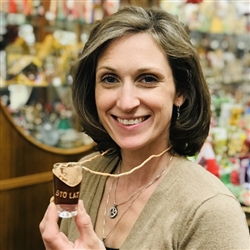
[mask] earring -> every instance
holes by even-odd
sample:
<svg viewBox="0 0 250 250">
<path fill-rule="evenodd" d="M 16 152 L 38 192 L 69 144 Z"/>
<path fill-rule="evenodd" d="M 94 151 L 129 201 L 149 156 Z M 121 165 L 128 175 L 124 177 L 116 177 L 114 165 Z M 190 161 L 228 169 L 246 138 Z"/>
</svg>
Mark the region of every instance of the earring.
<svg viewBox="0 0 250 250">
<path fill-rule="evenodd" d="M 177 120 L 179 120 L 180 116 L 180 106 L 177 106 Z"/>
</svg>

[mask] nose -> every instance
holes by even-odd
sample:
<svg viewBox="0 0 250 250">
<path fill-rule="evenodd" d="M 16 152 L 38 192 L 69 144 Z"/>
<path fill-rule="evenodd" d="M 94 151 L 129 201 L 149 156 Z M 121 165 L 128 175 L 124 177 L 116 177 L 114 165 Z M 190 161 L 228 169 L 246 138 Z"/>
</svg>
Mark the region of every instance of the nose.
<svg viewBox="0 0 250 250">
<path fill-rule="evenodd" d="M 137 91 L 136 88 L 133 84 L 129 83 L 125 83 L 119 88 L 119 92 L 117 100 L 117 104 L 116 104 L 122 111 L 127 112 L 128 112 L 139 106 L 140 102 L 140 100 L 137 95 Z"/>
</svg>

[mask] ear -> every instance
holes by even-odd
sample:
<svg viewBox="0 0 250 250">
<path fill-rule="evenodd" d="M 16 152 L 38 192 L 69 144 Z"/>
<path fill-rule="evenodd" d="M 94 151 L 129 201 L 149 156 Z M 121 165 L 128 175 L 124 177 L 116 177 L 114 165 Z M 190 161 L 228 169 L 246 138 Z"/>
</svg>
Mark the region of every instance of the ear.
<svg viewBox="0 0 250 250">
<path fill-rule="evenodd" d="M 181 105 L 185 102 L 186 98 L 183 94 L 179 93 L 177 93 L 174 101 L 175 106 L 179 106 L 177 107 L 183 106 Z"/>
</svg>

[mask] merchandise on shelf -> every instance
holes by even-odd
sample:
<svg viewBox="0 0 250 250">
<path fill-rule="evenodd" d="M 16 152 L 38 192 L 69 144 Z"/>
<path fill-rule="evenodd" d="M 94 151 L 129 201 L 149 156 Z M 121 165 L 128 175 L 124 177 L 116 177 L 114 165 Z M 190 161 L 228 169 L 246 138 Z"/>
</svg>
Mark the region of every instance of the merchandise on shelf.
<svg viewBox="0 0 250 250">
<path fill-rule="evenodd" d="M 17 124 L 25 129 L 26 133 L 32 136 L 37 140 L 48 145 L 63 148 L 73 148 L 88 144 L 93 142 L 90 138 L 81 132 L 72 106 L 70 86 L 72 82 L 72 74 L 77 61 L 79 53 L 83 46 L 81 42 L 77 43 L 74 32 L 60 31 L 59 30 L 46 36 L 43 42 L 39 43 L 29 44 L 22 38 L 18 37 L 11 43 L 7 45 L 5 49 L 6 67 L 6 78 L 5 84 L 1 84 L 2 100 L 3 104 L 6 105 L 14 120 Z"/>
<path fill-rule="evenodd" d="M 244 98 L 239 99 L 238 97 L 241 86 L 238 86 L 238 90 L 235 86 L 234 93 L 234 97 L 227 98 L 228 94 L 226 90 L 223 97 L 222 90 L 220 93 L 221 99 L 224 99 L 220 103 L 220 107 L 218 107 L 218 100 L 212 95 L 213 105 L 217 105 L 217 109 L 213 109 L 214 113 L 213 122 L 211 122 L 210 134 L 202 149 L 195 160 L 202 165 L 209 171 L 221 179 L 223 183 L 227 186 L 242 204 L 246 206 L 250 206 L 250 114 L 249 110 L 250 100 L 250 92 L 244 92 Z"/>
<path fill-rule="evenodd" d="M 249 1 L 233 1 L 229 0 L 219 1 L 186 0 L 170 1 L 160 0 L 160 7 L 178 16 L 181 21 L 186 24 L 189 29 L 207 33 L 226 34 L 244 34 L 249 31 L 250 16 Z"/>
<path fill-rule="evenodd" d="M 93 142 L 93 140 L 82 132 L 75 114 L 70 100 L 71 92 L 67 86 L 55 87 L 51 86 L 46 88 L 33 88 L 23 85 L 11 85 L 10 87 L 14 88 L 10 95 L 10 101 L 12 97 L 17 102 L 5 103 L 8 110 L 11 114 L 15 123 L 26 131 L 27 134 L 39 141 L 50 146 L 65 148 L 75 148 L 83 145 L 87 145 Z M 45 99 L 41 98 L 44 94 Z M 20 99 L 20 95 L 24 97 Z"/>
</svg>

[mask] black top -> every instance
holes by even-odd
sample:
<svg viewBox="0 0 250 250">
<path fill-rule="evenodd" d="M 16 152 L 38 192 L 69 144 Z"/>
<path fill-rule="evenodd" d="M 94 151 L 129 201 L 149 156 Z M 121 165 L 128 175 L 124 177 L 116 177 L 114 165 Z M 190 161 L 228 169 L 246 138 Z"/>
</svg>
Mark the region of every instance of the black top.
<svg viewBox="0 0 250 250">
<path fill-rule="evenodd" d="M 106 250 L 120 250 L 118 249 L 112 248 L 106 247 Z"/>
</svg>

